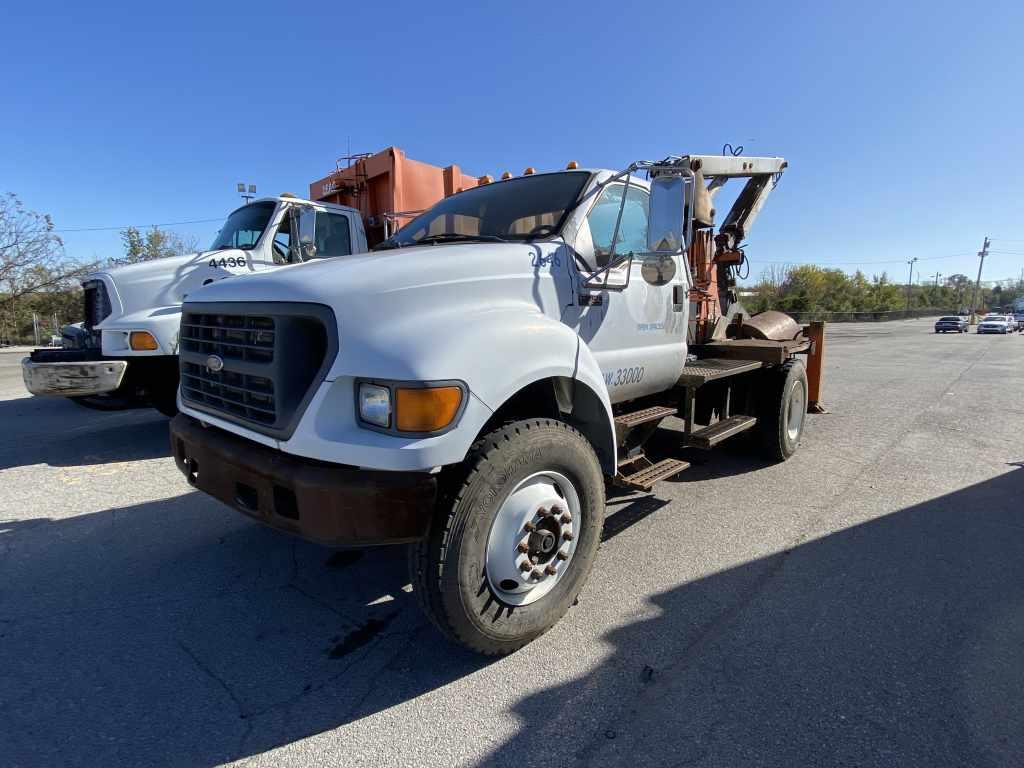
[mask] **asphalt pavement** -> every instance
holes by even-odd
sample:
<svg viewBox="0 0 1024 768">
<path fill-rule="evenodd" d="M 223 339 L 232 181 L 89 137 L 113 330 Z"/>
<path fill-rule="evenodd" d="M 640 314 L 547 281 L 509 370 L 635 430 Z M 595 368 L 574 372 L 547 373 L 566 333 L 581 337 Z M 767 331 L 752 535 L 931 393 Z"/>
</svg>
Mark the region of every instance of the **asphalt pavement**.
<svg viewBox="0 0 1024 768">
<path fill-rule="evenodd" d="M 152 411 L 92 412 L 68 401 L 28 397 L 21 384 L 18 351 L 0 350 L 0 763 L 9 766 L 210 766 L 233 761 L 252 766 L 730 766 L 1021 766 L 1024 754 L 1024 336 L 934 335 L 929 320 L 829 327 L 824 414 L 810 417 L 801 449 L 788 463 L 771 465 L 737 447 L 690 453 L 692 468 L 647 494 L 613 496 L 597 566 L 578 603 L 550 633 L 507 659 L 487 660 L 450 645 L 435 632 L 414 606 L 401 548 L 334 552 L 265 529 L 188 487 L 168 455 L 167 420 Z M 657 443 L 666 452 L 674 435 L 666 428 Z"/>
</svg>

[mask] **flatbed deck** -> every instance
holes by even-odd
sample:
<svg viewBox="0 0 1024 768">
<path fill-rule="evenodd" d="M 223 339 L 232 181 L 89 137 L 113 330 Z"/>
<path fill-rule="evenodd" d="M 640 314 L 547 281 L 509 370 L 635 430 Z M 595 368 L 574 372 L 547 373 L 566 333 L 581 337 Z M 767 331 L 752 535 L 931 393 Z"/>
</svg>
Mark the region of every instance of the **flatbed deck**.
<svg viewBox="0 0 1024 768">
<path fill-rule="evenodd" d="M 700 358 L 723 358 L 761 362 L 771 364 L 780 364 L 793 355 L 808 351 L 811 346 L 811 340 L 805 337 L 782 341 L 754 339 L 725 339 L 691 347 L 690 351 Z"/>
</svg>

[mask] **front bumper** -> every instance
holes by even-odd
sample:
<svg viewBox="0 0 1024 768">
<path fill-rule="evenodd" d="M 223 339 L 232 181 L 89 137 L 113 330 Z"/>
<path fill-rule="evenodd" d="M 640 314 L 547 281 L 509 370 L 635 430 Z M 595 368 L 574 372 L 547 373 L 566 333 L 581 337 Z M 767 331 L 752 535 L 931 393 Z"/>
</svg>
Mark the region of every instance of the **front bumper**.
<svg viewBox="0 0 1024 768">
<path fill-rule="evenodd" d="M 127 368 L 127 361 L 102 358 L 98 352 L 90 350 L 39 349 L 33 351 L 31 356 L 22 360 L 22 369 L 25 386 L 33 395 L 72 397 L 99 395 L 115 391 L 121 384 Z"/>
<path fill-rule="evenodd" d="M 180 413 L 170 423 L 171 447 L 177 465 L 192 485 L 265 525 L 329 546 L 363 546 L 415 541 L 425 536 L 438 490 L 435 476 L 427 473 L 366 470 L 296 457 L 215 428 L 202 426 L 196 419 Z"/>
</svg>

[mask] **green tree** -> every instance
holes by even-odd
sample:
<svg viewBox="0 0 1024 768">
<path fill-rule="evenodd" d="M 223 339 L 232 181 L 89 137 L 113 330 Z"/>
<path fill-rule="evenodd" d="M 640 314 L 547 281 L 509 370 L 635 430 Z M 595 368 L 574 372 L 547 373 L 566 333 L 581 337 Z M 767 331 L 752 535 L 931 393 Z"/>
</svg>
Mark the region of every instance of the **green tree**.
<svg viewBox="0 0 1024 768">
<path fill-rule="evenodd" d="M 137 227 L 128 227 L 120 233 L 125 255 L 119 259 L 115 259 L 111 262 L 118 265 L 131 264 L 195 252 L 198 240 L 193 236 L 184 236 L 153 226 L 143 233 Z"/>
</svg>

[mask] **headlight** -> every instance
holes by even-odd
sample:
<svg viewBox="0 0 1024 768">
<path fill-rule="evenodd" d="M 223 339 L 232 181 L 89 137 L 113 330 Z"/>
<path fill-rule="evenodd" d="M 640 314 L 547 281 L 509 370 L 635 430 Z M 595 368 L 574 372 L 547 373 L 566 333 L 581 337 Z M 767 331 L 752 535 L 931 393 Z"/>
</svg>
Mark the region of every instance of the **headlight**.
<svg viewBox="0 0 1024 768">
<path fill-rule="evenodd" d="M 373 425 L 385 428 L 390 427 L 391 417 L 391 403 L 390 390 L 386 387 L 365 383 L 359 385 L 359 415 L 362 420 Z"/>
<path fill-rule="evenodd" d="M 372 428 L 381 428 L 393 434 L 428 435 L 441 433 L 452 427 L 458 418 L 465 404 L 466 387 L 462 382 L 450 381 L 426 382 L 410 382 L 395 381 L 378 383 L 362 382 L 358 383 L 359 418 L 366 426 Z"/>
</svg>

